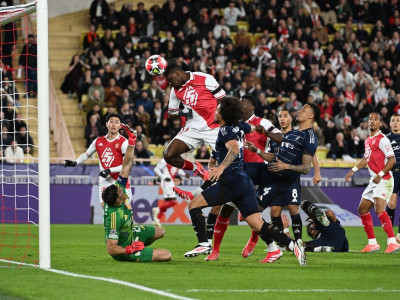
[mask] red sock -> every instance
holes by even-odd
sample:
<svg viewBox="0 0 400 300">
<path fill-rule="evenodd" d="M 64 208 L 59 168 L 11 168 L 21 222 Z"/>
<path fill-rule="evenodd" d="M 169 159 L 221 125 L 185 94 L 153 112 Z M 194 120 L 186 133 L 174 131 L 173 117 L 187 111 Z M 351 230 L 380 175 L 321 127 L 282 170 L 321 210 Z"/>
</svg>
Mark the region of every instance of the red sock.
<svg viewBox="0 0 400 300">
<path fill-rule="evenodd" d="M 194 168 L 194 164 L 192 162 L 185 160 L 184 159 L 184 163 L 182 167 L 183 170 L 189 170 L 193 171 Z"/>
<path fill-rule="evenodd" d="M 391 220 L 386 211 L 383 212 L 378 215 L 378 216 L 382 225 L 382 226 L 388 237 L 389 238 L 394 238 L 394 233 Z"/>
<path fill-rule="evenodd" d="M 254 242 L 257 242 L 259 237 L 258 232 L 257 234 L 254 230 L 250 231 L 252 232 L 250 240 Z"/>
<path fill-rule="evenodd" d="M 213 251 L 215 251 L 219 253 L 220 245 L 224 236 L 224 234 L 229 224 L 229 218 L 224 218 L 219 215 L 218 215 L 214 228 L 214 233 L 213 240 L 214 238 L 213 245 Z"/>
<path fill-rule="evenodd" d="M 367 214 L 361 215 L 360 215 L 364 229 L 367 235 L 368 239 L 374 239 L 375 237 L 374 231 L 373 228 L 373 223 L 372 218 L 370 213 L 368 212 Z"/>
<path fill-rule="evenodd" d="M 159 207 L 160 211 L 160 212 L 157 217 L 160 219 L 164 216 L 164 214 L 167 210 L 168 208 L 172 207 L 178 203 L 174 200 L 175 201 L 165 201 L 163 205 Z"/>
</svg>

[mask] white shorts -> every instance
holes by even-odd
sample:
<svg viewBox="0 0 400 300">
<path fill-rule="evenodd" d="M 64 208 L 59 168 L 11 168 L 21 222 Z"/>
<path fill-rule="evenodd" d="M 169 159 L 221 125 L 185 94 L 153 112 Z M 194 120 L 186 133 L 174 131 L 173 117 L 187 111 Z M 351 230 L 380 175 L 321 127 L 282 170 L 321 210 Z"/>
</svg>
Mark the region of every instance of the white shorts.
<svg viewBox="0 0 400 300">
<path fill-rule="evenodd" d="M 103 181 L 99 184 L 99 198 L 100 204 L 104 202 L 102 198 L 102 192 L 109 186 L 115 184 L 115 180 L 114 179 L 111 181 L 107 180 Z M 132 200 L 132 192 L 131 188 L 127 188 L 126 191 L 126 193 L 129 199 L 129 202 L 133 201 Z"/>
<path fill-rule="evenodd" d="M 217 137 L 218 137 L 219 127 L 214 129 L 198 131 L 198 130 L 191 128 L 184 127 L 173 139 L 178 139 L 184 142 L 189 147 L 191 151 L 196 149 L 203 144 L 208 144 L 215 152 L 215 145 Z"/>
<path fill-rule="evenodd" d="M 381 179 L 381 181 L 377 184 L 373 182 L 373 178 L 371 178 L 369 183 L 362 195 L 362 198 L 374 202 L 374 198 L 379 198 L 384 199 L 388 203 L 393 192 L 394 180 L 392 176 L 391 178 L 387 180 Z"/>
<path fill-rule="evenodd" d="M 163 179 L 161 181 L 161 187 L 163 191 L 163 195 L 164 199 L 172 198 L 176 198 L 176 195 L 173 189 L 175 187 L 174 182 L 172 179 L 169 181 L 167 181 Z"/>
</svg>

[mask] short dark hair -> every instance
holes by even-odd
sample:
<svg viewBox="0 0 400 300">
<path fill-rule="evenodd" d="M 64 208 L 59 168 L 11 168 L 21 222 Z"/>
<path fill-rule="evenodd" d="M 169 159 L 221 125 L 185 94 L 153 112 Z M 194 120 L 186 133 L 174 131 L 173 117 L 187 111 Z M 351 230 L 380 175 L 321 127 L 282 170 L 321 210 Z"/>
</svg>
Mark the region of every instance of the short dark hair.
<svg viewBox="0 0 400 300">
<path fill-rule="evenodd" d="M 172 58 L 167 62 L 167 66 L 164 73 L 164 76 L 167 77 L 168 75 L 169 74 L 173 72 L 178 71 L 184 72 L 180 65 L 177 62 L 177 58 Z"/>
<path fill-rule="evenodd" d="M 119 119 L 122 124 L 122 119 L 120 115 L 116 113 L 112 113 L 110 114 L 106 117 L 106 123 L 108 122 L 110 118 L 115 117 Z"/>
<path fill-rule="evenodd" d="M 309 237 L 313 239 L 313 240 L 317 238 L 319 233 L 319 232 L 316 227 L 316 223 L 315 222 L 312 222 L 308 223 L 306 227 L 307 229 L 307 233 Z M 315 229 L 318 233 L 314 234 L 313 233 L 313 232 Z"/>
<path fill-rule="evenodd" d="M 314 116 L 314 121 L 318 121 L 320 117 L 321 113 L 321 111 L 317 104 L 313 103 L 307 103 L 311 108 L 313 110 Z"/>
<path fill-rule="evenodd" d="M 102 198 L 104 202 L 111 206 L 113 206 L 116 202 L 118 198 L 118 187 L 114 184 L 113 184 L 109 186 L 102 192 Z"/>
<path fill-rule="evenodd" d="M 246 94 L 242 96 L 241 99 L 245 99 L 249 101 L 255 109 L 257 107 L 257 103 L 256 99 L 253 95 L 249 94 Z"/>
<path fill-rule="evenodd" d="M 381 114 L 378 112 L 374 112 L 370 113 L 370 114 L 368 118 L 371 118 L 369 117 L 373 114 L 379 115 L 378 116 L 381 122 L 383 122 L 383 118 Z"/>
<path fill-rule="evenodd" d="M 400 114 L 396 113 L 395 113 L 390 116 L 392 117 L 400 117 Z"/>
<path fill-rule="evenodd" d="M 243 115 L 241 107 L 241 103 L 239 99 L 236 97 L 232 96 L 228 96 L 223 98 L 220 104 L 219 109 L 220 114 L 222 119 L 226 122 L 227 125 L 237 125 L 242 118 Z"/>
</svg>

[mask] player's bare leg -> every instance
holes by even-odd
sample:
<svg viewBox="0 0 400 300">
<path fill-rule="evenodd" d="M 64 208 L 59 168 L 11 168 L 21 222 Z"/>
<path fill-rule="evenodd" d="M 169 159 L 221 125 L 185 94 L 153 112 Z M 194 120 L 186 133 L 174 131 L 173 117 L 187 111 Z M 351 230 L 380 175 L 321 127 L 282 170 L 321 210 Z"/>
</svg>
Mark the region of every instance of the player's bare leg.
<svg viewBox="0 0 400 300">
<path fill-rule="evenodd" d="M 191 151 L 187 144 L 182 141 L 178 139 L 174 139 L 167 147 L 164 152 L 164 158 L 167 163 L 175 167 L 185 170 L 190 170 L 195 172 L 195 176 L 196 174 L 205 180 L 208 180 L 208 171 L 204 170 L 203 166 L 199 163 L 193 163 L 187 160 L 184 160 L 181 156 L 182 154 Z"/>
</svg>

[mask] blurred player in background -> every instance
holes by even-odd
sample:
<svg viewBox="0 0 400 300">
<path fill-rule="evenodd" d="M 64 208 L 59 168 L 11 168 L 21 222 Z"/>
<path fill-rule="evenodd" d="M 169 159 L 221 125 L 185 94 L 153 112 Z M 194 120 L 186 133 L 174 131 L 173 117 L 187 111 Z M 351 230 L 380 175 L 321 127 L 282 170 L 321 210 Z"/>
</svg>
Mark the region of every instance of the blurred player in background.
<svg viewBox="0 0 400 300">
<path fill-rule="evenodd" d="M 109 132 L 105 136 L 96 138 L 89 147 L 86 152 L 80 155 L 75 161 L 65 160 L 64 167 L 74 167 L 85 162 L 87 160 L 92 157 L 95 152 L 97 152 L 99 159 L 100 172 L 99 175 L 99 198 L 101 206 L 104 207 L 104 202 L 102 198 L 102 193 L 104 189 L 114 183 L 122 169 L 123 155 L 124 157 L 128 144 L 126 138 L 119 134 L 122 120 L 118 114 L 111 113 L 113 114 L 108 115 L 106 121 L 106 126 Z M 132 193 L 129 181 L 128 180 L 126 194 L 127 192 L 128 198 L 125 204 L 130 208 L 132 197 Z"/>
<path fill-rule="evenodd" d="M 134 156 L 134 147 L 136 140 L 136 135 L 127 125 L 123 124 L 121 126 L 126 132 L 128 136 L 127 147 L 121 171 L 117 180 L 103 191 L 104 209 L 104 223 L 106 243 L 108 252 L 115 260 L 136 262 L 167 261 L 171 260 L 171 254 L 168 250 L 162 249 L 155 249 L 146 247 L 164 236 L 165 230 L 161 228 L 156 228 L 152 226 L 134 226 L 132 212 L 124 203 L 128 197 L 126 190 L 130 172 L 133 164 Z"/>
<path fill-rule="evenodd" d="M 391 170 L 396 162 L 393 150 L 389 140 L 380 130 L 383 121 L 382 116 L 375 112 L 370 114 L 369 119 L 370 136 L 365 141 L 365 154 L 361 161 L 349 171 L 345 178 L 346 182 L 350 182 L 351 178 L 355 172 L 367 165 L 371 176 L 369 184 L 363 193 L 358 209 L 364 228 L 368 238 L 368 245 L 360 252 L 375 252 L 380 250 L 380 246 L 376 240 L 373 227 L 373 222 L 370 211 L 373 207 L 378 216 L 384 230 L 388 236 L 386 253 L 391 253 L 400 250 L 400 244 L 397 243 L 390 218 L 385 210 L 386 205 L 389 201 L 393 191 L 393 186 L 394 182 Z"/>
<path fill-rule="evenodd" d="M 161 159 L 157 164 L 154 169 L 155 174 L 157 175 L 160 180 L 160 186 L 163 192 L 164 202 L 163 204 L 156 207 L 152 208 L 153 224 L 158 227 L 161 227 L 160 219 L 163 217 L 168 208 L 172 207 L 177 204 L 176 199 L 176 195 L 173 189 L 175 186 L 175 180 L 179 181 L 179 185 L 181 180 L 179 176 L 184 176 L 187 178 L 191 177 L 182 170 L 172 166 L 166 163 L 165 159 Z"/>
<path fill-rule="evenodd" d="M 395 211 L 397 203 L 397 198 L 400 191 L 400 114 L 392 114 L 390 121 L 390 126 L 391 132 L 387 136 L 390 142 L 393 149 L 395 155 L 396 163 L 392 170 L 394 182 L 393 192 L 386 208 L 386 212 L 387 212 L 392 222 L 392 225 L 394 225 Z M 400 243 L 400 216 L 399 218 L 399 228 L 396 237 L 397 242 Z"/>
<path fill-rule="evenodd" d="M 311 241 L 303 242 L 305 246 L 305 251 L 310 252 L 349 252 L 349 245 L 344 228 L 340 224 L 340 222 L 332 210 L 323 211 L 310 201 L 305 200 L 301 202 L 301 207 L 312 221 L 307 226 L 307 233 L 312 239 Z M 284 228 L 284 232 L 290 237 L 289 230 L 289 220 L 285 214 L 282 215 L 282 220 Z"/>
</svg>

